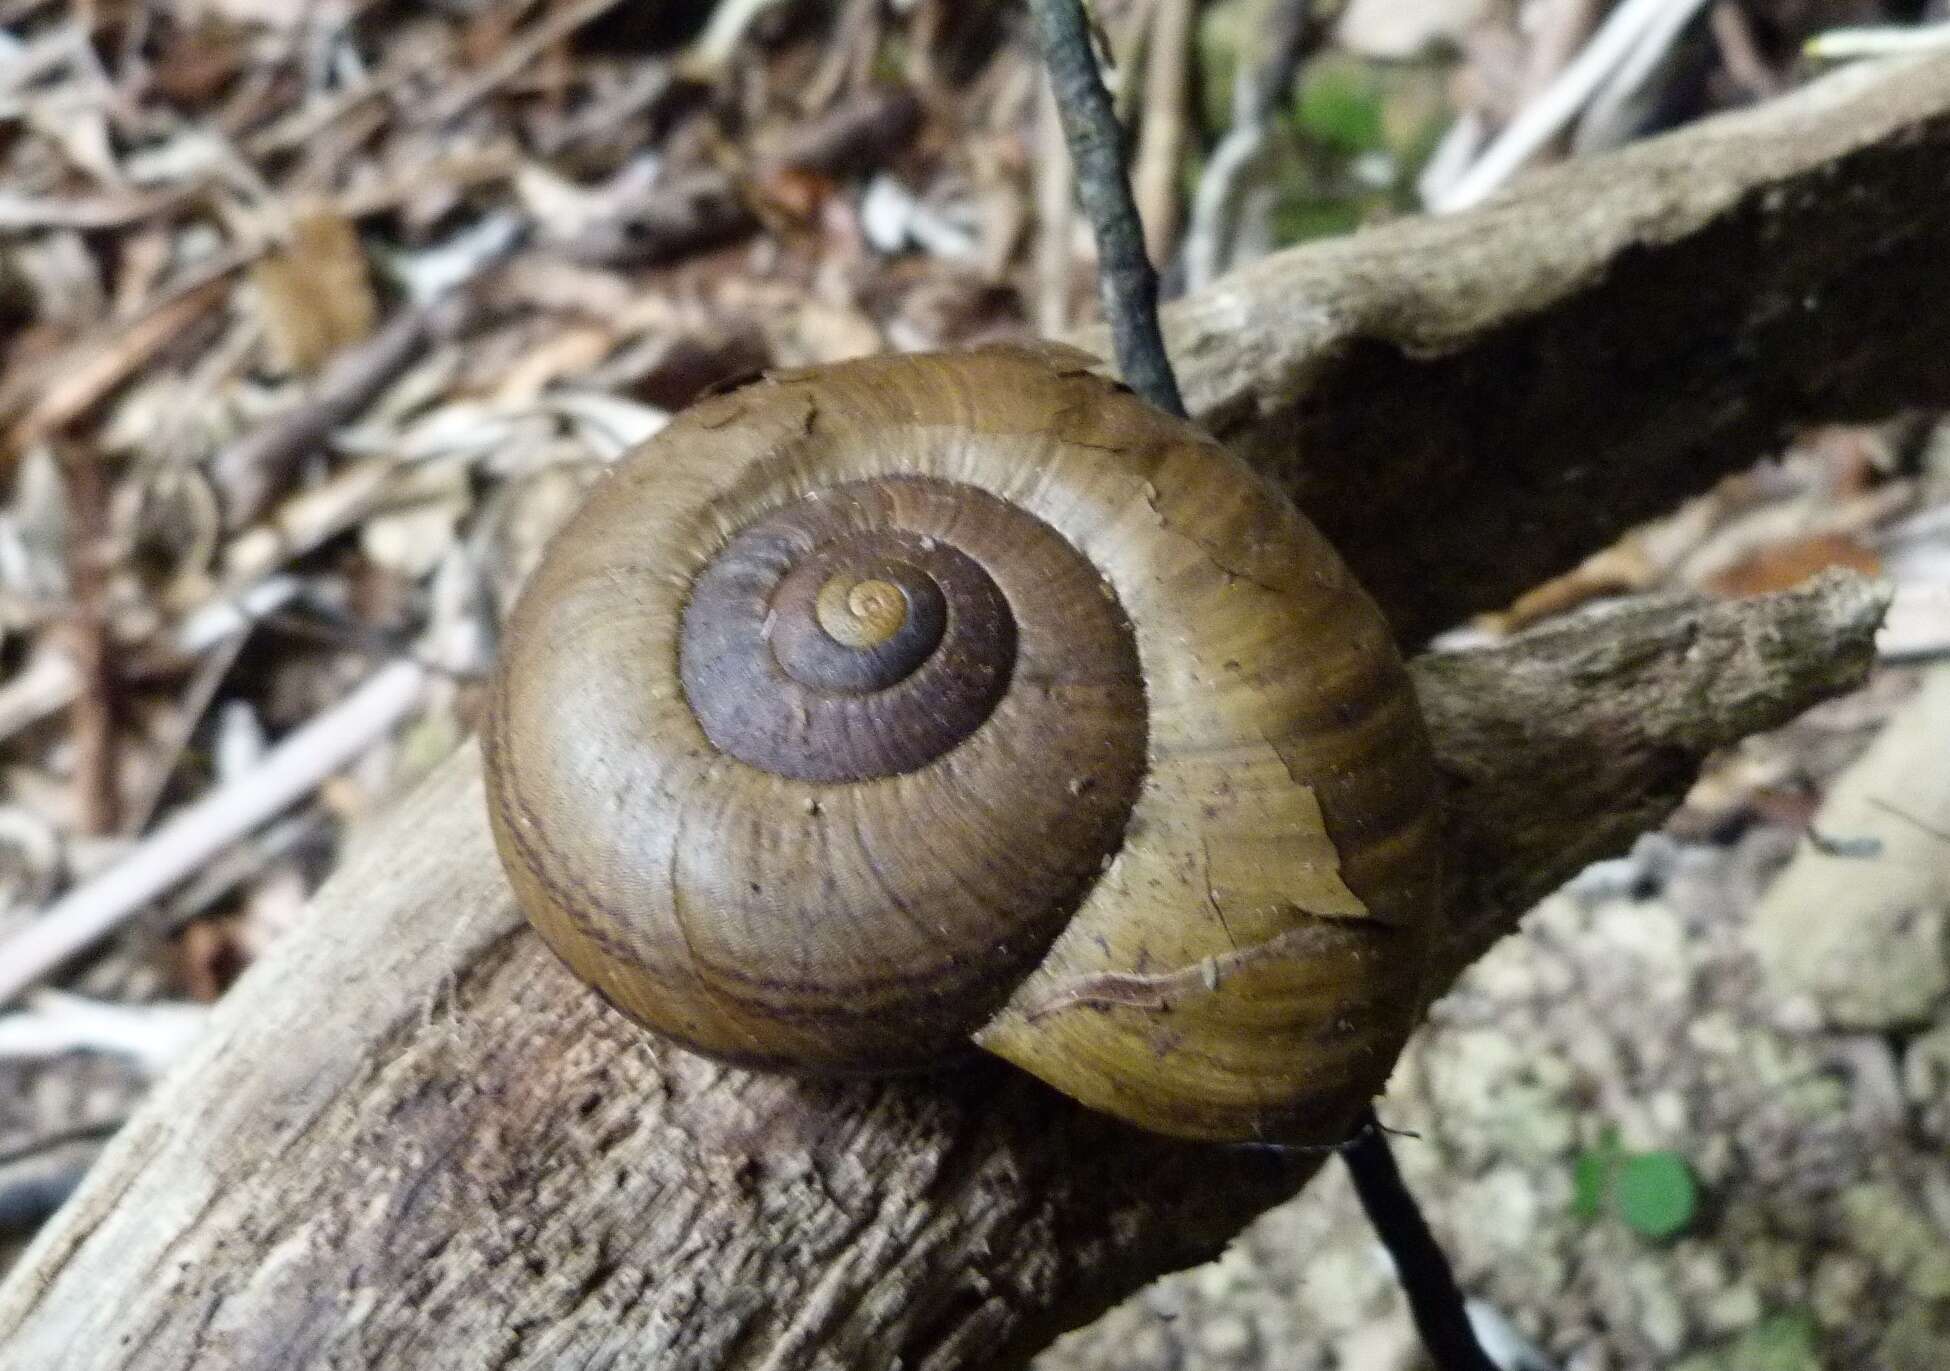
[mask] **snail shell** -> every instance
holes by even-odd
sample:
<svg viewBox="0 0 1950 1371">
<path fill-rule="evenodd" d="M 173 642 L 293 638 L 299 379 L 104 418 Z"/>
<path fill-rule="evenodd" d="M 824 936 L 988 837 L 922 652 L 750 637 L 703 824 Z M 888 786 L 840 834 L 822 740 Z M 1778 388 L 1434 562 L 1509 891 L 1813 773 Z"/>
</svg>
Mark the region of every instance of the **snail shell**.
<svg viewBox="0 0 1950 1371">
<path fill-rule="evenodd" d="M 484 736 L 495 842 L 523 909 L 557 955 L 623 1013 L 685 1046 L 738 1064 L 816 1073 L 883 1073 L 939 1067 L 975 1042 L 1091 1106 L 1160 1132 L 1203 1138 L 1333 1141 L 1381 1084 L 1423 1005 L 1425 953 L 1437 919 L 1433 766 L 1410 686 L 1380 615 L 1321 537 L 1283 498 L 1204 435 L 1095 375 L 1083 353 L 999 347 L 952 355 L 884 357 L 774 376 L 696 406 L 622 463 L 553 542 L 512 617 Z"/>
</svg>

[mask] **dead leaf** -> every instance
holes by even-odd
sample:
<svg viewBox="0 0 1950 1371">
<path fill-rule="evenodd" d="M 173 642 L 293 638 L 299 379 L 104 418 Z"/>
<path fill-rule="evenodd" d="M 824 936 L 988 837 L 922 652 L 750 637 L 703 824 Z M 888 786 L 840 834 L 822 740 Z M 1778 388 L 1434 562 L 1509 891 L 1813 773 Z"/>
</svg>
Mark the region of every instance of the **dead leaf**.
<svg viewBox="0 0 1950 1371">
<path fill-rule="evenodd" d="M 173 28 L 167 31 L 152 73 L 157 88 L 169 100 L 192 108 L 214 99 L 242 69 L 250 56 L 245 36 L 237 27 L 214 19 L 191 28 Z"/>
<path fill-rule="evenodd" d="M 838 189 L 832 179 L 816 171 L 782 166 L 759 178 L 751 188 L 761 210 L 800 226 L 811 225 L 828 198 Z"/>
<path fill-rule="evenodd" d="M 314 210 L 295 219 L 288 244 L 259 261 L 252 271 L 271 348 L 281 369 L 311 375 L 341 349 L 371 335 L 378 308 L 364 251 L 349 220 L 329 211 Z"/>
<path fill-rule="evenodd" d="M 1835 567 L 1851 569 L 1872 576 L 1881 574 L 1881 559 L 1854 538 L 1842 533 L 1821 533 L 1759 549 L 1747 557 L 1708 577 L 1704 586 L 1709 592 L 1729 596 L 1749 596 L 1789 589 L 1821 571 Z"/>
</svg>

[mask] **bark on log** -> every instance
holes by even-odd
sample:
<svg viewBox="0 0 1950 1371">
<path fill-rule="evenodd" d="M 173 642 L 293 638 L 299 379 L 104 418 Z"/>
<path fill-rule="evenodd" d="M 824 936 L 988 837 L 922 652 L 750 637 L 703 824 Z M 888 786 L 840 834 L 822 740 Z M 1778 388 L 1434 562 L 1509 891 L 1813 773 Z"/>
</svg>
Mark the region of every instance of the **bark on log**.
<svg viewBox="0 0 1950 1371">
<path fill-rule="evenodd" d="M 148 1103 L 0 1291 L 0 1348 L 33 1367 L 1009 1366 L 1161 1272 L 1211 1257 L 1240 1226 L 1302 1184 L 1320 1157 L 1148 1139 L 1081 1111 L 1004 1067 L 976 1064 L 946 1079 L 838 1086 L 750 1076 L 649 1044 L 568 980 L 518 921 L 492 861 L 471 749 L 383 822 L 320 895 L 312 918 L 235 988 L 201 1046 Z M 1934 197 L 1950 172 L 1950 61 L 1845 76 L 1766 113 L 1714 124 L 1546 181 L 1499 208 L 1288 256 L 1185 306 L 1175 330 L 1196 406 L 1337 528 L 1404 630 L 1423 633 L 1591 550 L 1625 520 L 1747 458 L 1782 421 L 1941 398 L 1944 354 L 1907 355 L 1944 331 L 1950 282 L 1915 259 L 1946 244 Z M 1843 577 L 1769 600 L 1719 605 L 1663 603 L 1587 618 L 1488 653 L 1422 660 L 1415 668 L 1453 787 L 1455 970 L 1572 870 L 1659 818 L 1703 754 L 1860 679 L 1881 598 Z"/>
<path fill-rule="evenodd" d="M 321 892 L 308 923 L 232 991 L 197 1051 L 135 1118 L 5 1288 L 0 1340 L 16 1364 L 41 1368 L 390 1367 L 984 1367 L 1013 1365 L 1162 1272 L 1211 1258 L 1243 1224 L 1302 1185 L 1323 1155 L 1190 1145 L 1152 1138 L 1085 1111 L 1003 1065 L 977 1062 L 942 1080 L 834 1085 L 747 1074 L 650 1042 L 569 977 L 519 919 L 492 858 L 475 751 L 468 748 L 408 801 Z M 1612 849 L 1668 807 L 1701 755 L 1861 678 L 1882 598 L 1861 580 L 1840 575 L 1806 590 L 1748 603 L 1660 603 L 1581 619 L 1494 650 L 1417 663 L 1445 769 L 1457 783 L 1449 825 L 1456 851 L 1492 855 L 1494 871 L 1457 870 L 1459 963 L 1596 852 Z M 1576 754 L 1575 785 L 1536 784 Z"/>
<path fill-rule="evenodd" d="M 1194 418 L 1278 479 L 1332 540 L 1411 642 L 1514 597 L 1640 522 L 1772 450 L 1784 432 L 1807 420 L 1859 418 L 1950 402 L 1950 219 L 1941 209 L 1950 159 L 1950 58 L 1843 71 L 1790 98 L 1605 156 L 1539 172 L 1477 212 L 1412 220 L 1265 259 L 1167 311 L 1166 332 Z"/>
</svg>

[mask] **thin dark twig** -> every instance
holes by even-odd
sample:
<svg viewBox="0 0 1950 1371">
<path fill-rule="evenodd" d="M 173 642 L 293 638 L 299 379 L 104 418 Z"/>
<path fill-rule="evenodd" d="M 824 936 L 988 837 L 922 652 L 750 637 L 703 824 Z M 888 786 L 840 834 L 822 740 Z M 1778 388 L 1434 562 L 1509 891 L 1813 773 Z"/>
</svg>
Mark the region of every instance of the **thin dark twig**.
<svg viewBox="0 0 1950 1371">
<path fill-rule="evenodd" d="M 1355 1137 L 1340 1149 L 1364 1208 L 1395 1265 L 1418 1331 L 1435 1365 L 1445 1371 L 1498 1371 L 1477 1340 L 1449 1262 L 1424 1219 L 1395 1162 L 1384 1131 L 1370 1108 L 1361 1116 Z"/>
<path fill-rule="evenodd" d="M 1182 418 L 1187 412 L 1164 345 L 1157 317 L 1158 279 L 1145 247 L 1141 224 L 1133 201 L 1121 129 L 1093 54 L 1089 26 L 1080 0 L 1031 0 L 1065 135 L 1075 167 L 1079 198 L 1091 221 L 1098 248 L 1100 290 L 1119 370 L 1127 384 L 1147 401 Z"/>
<path fill-rule="evenodd" d="M 1183 418 L 1187 415 L 1157 319 L 1158 282 L 1145 247 L 1126 166 L 1121 130 L 1098 69 L 1081 0 L 1030 0 L 1041 30 L 1044 54 L 1076 172 L 1080 198 L 1098 237 L 1100 285 L 1120 372 L 1136 392 L 1150 402 Z M 1440 1371 L 1497 1371 L 1476 1340 L 1450 1267 L 1396 1168 L 1383 1129 L 1370 1108 L 1361 1115 L 1355 1136 L 1339 1148 L 1376 1232 L 1393 1257 L 1419 1332 Z"/>
</svg>

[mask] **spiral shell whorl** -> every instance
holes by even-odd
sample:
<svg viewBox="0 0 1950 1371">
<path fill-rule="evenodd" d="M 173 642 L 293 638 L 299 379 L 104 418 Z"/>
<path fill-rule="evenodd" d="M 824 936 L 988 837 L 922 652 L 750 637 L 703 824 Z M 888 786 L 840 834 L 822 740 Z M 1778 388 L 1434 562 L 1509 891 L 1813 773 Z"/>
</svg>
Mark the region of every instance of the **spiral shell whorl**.
<svg viewBox="0 0 1950 1371">
<path fill-rule="evenodd" d="M 518 898 L 552 948 L 622 1011 L 682 1042 L 734 1061 L 841 1072 L 911 1069 L 952 1057 L 969 1037 L 1090 1104 L 1159 1130 L 1201 1137 L 1331 1138 L 1379 1084 L 1421 1006 L 1421 970 L 1436 894 L 1432 772 L 1412 695 L 1379 616 L 1312 528 L 1236 460 L 1060 354 L 1001 348 L 950 356 L 880 358 L 772 379 L 696 407 L 620 467 L 552 546 L 512 621 L 485 731 L 491 816 Z"/>
<path fill-rule="evenodd" d="M 1018 650 L 1018 615 L 984 565 L 1006 556 L 1018 581 L 1042 580 L 1039 597 L 1096 613 L 1090 636 L 1119 636 L 1127 649 L 1119 669 L 1134 687 L 1138 668 L 1128 629 L 1110 599 L 1090 593 L 1100 582 L 1093 569 L 1045 525 L 974 487 L 927 478 L 886 478 L 843 485 L 787 506 L 740 532 L 697 578 L 685 611 L 679 670 L 691 708 L 715 747 L 763 771 L 811 781 L 860 782 L 917 770 L 953 748 L 984 723 L 1011 683 Z"/>
<path fill-rule="evenodd" d="M 1142 779 L 1146 749 L 1143 692 L 1132 628 L 1096 567 L 1035 514 L 941 468 L 845 476 L 899 433 L 863 434 L 838 410 L 773 450 L 713 454 L 712 438 L 801 419 L 791 388 L 764 386 L 717 403 L 756 410 L 734 430 L 701 426 L 657 464 L 658 485 L 636 486 L 634 464 L 596 495 L 549 555 L 523 605 L 547 604 L 547 614 L 517 614 L 500 677 L 493 750 L 534 760 L 498 771 L 497 812 L 538 926 L 566 960 L 626 1012 L 691 1045 L 734 1060 L 836 1072 L 922 1067 L 961 1049 L 1035 965 L 1117 848 Z M 725 479 L 715 494 L 684 490 L 691 475 Z M 543 823 L 570 808 L 576 824 Z"/>
</svg>

